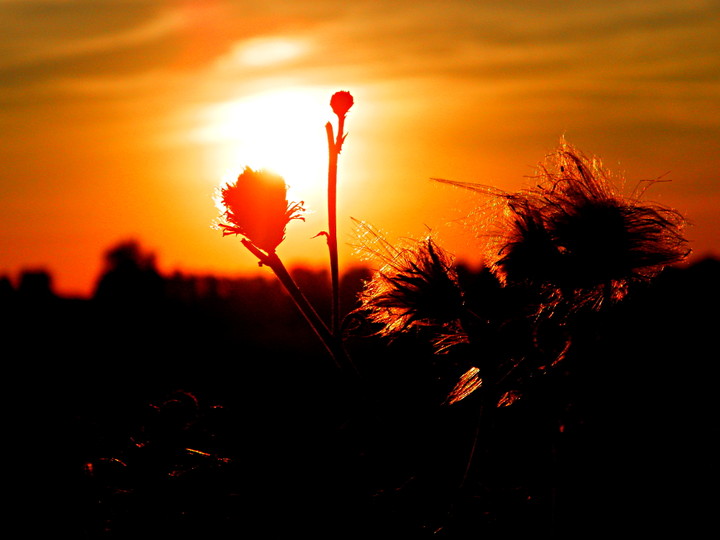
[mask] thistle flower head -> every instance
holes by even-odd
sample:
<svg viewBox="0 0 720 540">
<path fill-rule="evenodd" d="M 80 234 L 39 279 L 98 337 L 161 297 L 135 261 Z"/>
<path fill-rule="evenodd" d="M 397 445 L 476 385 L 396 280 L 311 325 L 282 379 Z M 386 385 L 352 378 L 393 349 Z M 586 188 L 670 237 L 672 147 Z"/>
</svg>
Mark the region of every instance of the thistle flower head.
<svg viewBox="0 0 720 540">
<path fill-rule="evenodd" d="M 620 194 L 598 160 L 589 160 L 567 145 L 563 145 L 541 167 L 538 185 L 531 189 L 507 196 L 502 244 L 496 253 L 495 267 L 505 282 L 527 283 L 541 287 L 557 299 L 570 300 L 578 305 L 591 305 L 598 307 L 604 299 L 618 300 L 624 296 L 630 283 L 652 277 L 666 266 L 683 260 L 689 252 L 682 230 L 684 223 L 682 216 L 672 209 Z"/>
<path fill-rule="evenodd" d="M 232 234 L 241 235 L 247 240 L 267 253 L 273 252 L 284 238 L 287 224 L 293 219 L 304 219 L 301 214 L 304 210 L 302 203 L 288 203 L 286 195 L 287 187 L 282 177 L 264 170 L 256 171 L 247 166 L 235 182 L 220 188 L 219 201 L 224 222 L 219 224 L 224 236 Z"/>
<path fill-rule="evenodd" d="M 366 312 L 369 321 L 383 325 L 378 334 L 388 336 L 414 328 L 426 326 L 443 327 L 451 326 L 460 316 L 462 305 L 462 296 L 451 256 L 439 247 L 430 237 L 401 246 L 394 246 L 382 238 L 373 229 L 366 229 L 366 234 L 373 235 L 377 245 L 374 250 L 365 244 L 363 248 L 370 251 L 373 257 L 382 262 L 382 266 L 366 284 L 359 297 L 361 304 L 359 311 Z"/>
<path fill-rule="evenodd" d="M 352 95 L 347 91 L 339 91 L 334 93 L 330 101 L 330 105 L 334 113 L 339 117 L 344 117 L 352 106 L 353 106 L 354 102 Z"/>
</svg>

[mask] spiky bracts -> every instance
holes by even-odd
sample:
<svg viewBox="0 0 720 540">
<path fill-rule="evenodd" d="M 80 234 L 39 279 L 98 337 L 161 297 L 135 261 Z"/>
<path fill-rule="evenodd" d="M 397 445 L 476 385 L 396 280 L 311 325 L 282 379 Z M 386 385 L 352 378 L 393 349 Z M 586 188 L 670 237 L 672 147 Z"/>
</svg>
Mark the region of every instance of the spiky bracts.
<svg viewBox="0 0 720 540">
<path fill-rule="evenodd" d="M 287 224 L 293 219 L 303 219 L 302 214 L 304 210 L 302 203 L 289 203 L 287 199 L 287 187 L 283 178 L 278 175 L 262 170 L 256 171 L 247 166 L 235 182 L 221 188 L 218 202 L 221 209 L 223 222 L 218 225 L 222 230 L 224 235 L 236 234 L 242 236 L 256 247 L 262 249 L 266 254 L 273 253 L 279 244 L 283 241 Z"/>
</svg>

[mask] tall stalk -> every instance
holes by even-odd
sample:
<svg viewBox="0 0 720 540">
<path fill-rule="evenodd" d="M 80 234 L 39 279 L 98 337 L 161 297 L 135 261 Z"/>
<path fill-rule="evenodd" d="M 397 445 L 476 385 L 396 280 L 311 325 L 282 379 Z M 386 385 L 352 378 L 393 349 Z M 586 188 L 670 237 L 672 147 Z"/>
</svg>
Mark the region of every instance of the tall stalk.
<svg viewBox="0 0 720 540">
<path fill-rule="evenodd" d="M 334 135 L 332 125 L 329 121 L 326 126 L 329 159 L 328 168 L 328 243 L 332 289 L 331 322 L 330 328 L 334 339 L 339 342 L 341 338 L 340 334 L 339 267 L 337 241 L 337 172 L 338 160 L 345 137 L 344 130 L 344 125 L 346 114 L 353 104 L 353 98 L 348 91 L 340 91 L 333 94 L 330 103 L 331 107 L 338 118 L 338 131 L 337 136 Z"/>
<path fill-rule="evenodd" d="M 331 333 L 336 337 L 339 331 L 340 310 L 339 301 L 339 268 L 337 238 L 337 172 L 338 156 L 337 145 L 333 133 L 332 125 L 329 121 L 326 126 L 329 154 L 328 179 L 328 238 L 327 238 L 330 261 L 330 267 L 332 287 L 331 326 Z"/>
</svg>

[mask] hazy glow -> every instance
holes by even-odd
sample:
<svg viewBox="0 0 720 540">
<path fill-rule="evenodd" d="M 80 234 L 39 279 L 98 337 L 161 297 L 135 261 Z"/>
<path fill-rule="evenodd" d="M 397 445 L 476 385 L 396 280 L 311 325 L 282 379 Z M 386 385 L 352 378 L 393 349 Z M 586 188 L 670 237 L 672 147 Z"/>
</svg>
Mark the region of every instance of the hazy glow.
<svg viewBox="0 0 720 540">
<path fill-rule="evenodd" d="M 243 64 L 251 66 L 260 66 L 281 63 L 301 56 L 306 50 L 306 46 L 302 43 L 298 41 L 282 38 L 266 38 L 253 40 L 249 42 L 241 44 L 234 49 L 232 56 L 238 61 Z"/>
</svg>

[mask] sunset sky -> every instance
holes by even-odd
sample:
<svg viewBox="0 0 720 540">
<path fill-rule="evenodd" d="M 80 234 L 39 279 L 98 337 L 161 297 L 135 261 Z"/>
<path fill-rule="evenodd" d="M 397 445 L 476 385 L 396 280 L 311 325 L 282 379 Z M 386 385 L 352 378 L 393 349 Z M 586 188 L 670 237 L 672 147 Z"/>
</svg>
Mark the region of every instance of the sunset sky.
<svg viewBox="0 0 720 540">
<path fill-rule="evenodd" d="M 516 189 L 527 184 L 538 163 L 564 139 L 625 178 L 628 192 L 641 180 L 663 178 L 645 196 L 683 212 L 692 223 L 687 233 L 696 256 L 720 253 L 720 3 L 716 0 L 593 1 L 509 0 L 421 0 L 332 2 L 327 0 L 0 0 L 0 273 L 15 277 L 24 269 L 45 269 L 53 275 L 55 289 L 62 294 L 89 294 L 102 268 L 103 251 L 121 241 L 134 238 L 155 255 L 162 272 L 219 273 L 265 272 L 234 237 L 224 237 L 211 227 L 218 213 L 213 200 L 216 187 L 246 166 L 272 168 L 284 176 L 295 200 L 303 200 L 311 212 L 305 222 L 293 221 L 278 252 L 288 266 L 328 260 L 323 239 L 311 237 L 326 228 L 325 193 L 327 153 L 324 124 L 334 120 L 328 99 L 337 90 L 349 90 L 356 100 L 346 122 L 348 137 L 340 157 L 338 209 L 342 267 L 357 263 L 351 217 L 370 222 L 393 238 L 422 236 L 432 229 L 441 245 L 472 262 L 477 254 L 476 239 L 460 223 L 479 202 L 474 194 L 429 180 L 436 177 Z"/>
</svg>

